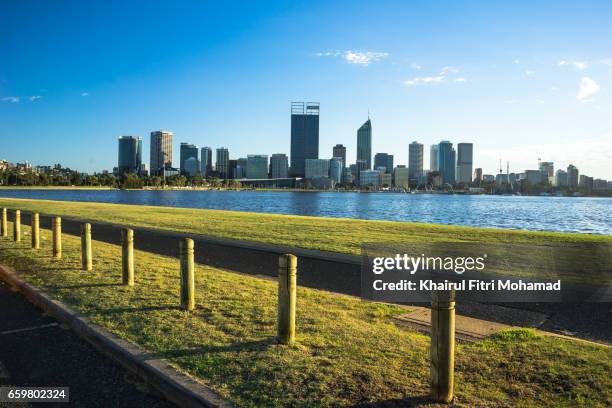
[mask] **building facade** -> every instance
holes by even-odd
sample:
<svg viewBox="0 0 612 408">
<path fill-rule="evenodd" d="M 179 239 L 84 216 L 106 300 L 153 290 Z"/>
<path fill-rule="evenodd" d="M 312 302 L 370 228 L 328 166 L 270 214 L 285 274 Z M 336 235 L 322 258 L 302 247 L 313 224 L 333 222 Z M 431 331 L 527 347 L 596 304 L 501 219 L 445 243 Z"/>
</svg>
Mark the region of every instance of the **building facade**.
<svg viewBox="0 0 612 408">
<path fill-rule="evenodd" d="M 335 157 L 330 160 L 329 167 L 329 177 L 337 183 L 339 184 L 342 183 L 343 167 L 342 157 Z"/>
<path fill-rule="evenodd" d="M 558 169 L 555 173 L 554 186 L 557 187 L 561 188 L 569 186 L 568 185 L 568 176 L 567 172 L 561 169 Z"/>
<path fill-rule="evenodd" d="M 370 186 L 376 188 L 380 186 L 380 179 L 381 173 L 376 170 L 366 170 L 368 169 L 360 171 L 360 176 L 359 174 L 360 183 L 359 181 L 360 186 Z"/>
<path fill-rule="evenodd" d="M 150 157 L 150 171 L 152 175 L 163 175 L 163 169 L 168 169 L 172 168 L 173 153 L 172 146 L 173 133 L 172 132 L 160 130 L 151 132 Z"/>
<path fill-rule="evenodd" d="M 118 174 L 132 173 L 136 174 L 140 173 L 142 165 L 142 138 L 135 136 L 122 136 L 118 138 Z"/>
<path fill-rule="evenodd" d="M 394 170 L 394 187 L 401 188 L 407 191 L 409 187 L 410 173 L 410 169 L 403 166 L 397 166 Z"/>
<path fill-rule="evenodd" d="M 409 146 L 408 156 L 408 160 L 409 178 L 414 180 L 418 180 L 423 174 L 424 148 L 423 144 L 413 141 Z"/>
<path fill-rule="evenodd" d="M 291 151 L 290 158 L 291 162 L 290 171 L 291 175 L 297 177 L 301 177 L 305 176 L 305 161 L 308 159 L 318 159 L 319 155 L 319 126 L 320 104 L 317 102 L 291 102 Z"/>
<path fill-rule="evenodd" d="M 268 178 L 268 155 L 247 155 L 247 167 L 246 178 L 251 179 L 264 179 Z"/>
<path fill-rule="evenodd" d="M 203 177 L 207 177 L 211 174 L 213 170 L 212 153 L 212 149 L 209 147 L 202 147 L 200 151 L 201 152 L 200 156 L 201 174 Z"/>
<path fill-rule="evenodd" d="M 332 157 L 338 157 L 342 159 L 343 166 L 347 167 L 346 154 L 346 148 L 344 145 L 340 144 L 336 144 L 333 148 L 333 152 Z"/>
<path fill-rule="evenodd" d="M 574 165 L 570 164 L 567 168 L 567 184 L 569 188 L 578 188 L 579 176 L 579 171 Z"/>
<path fill-rule="evenodd" d="M 305 178 L 309 179 L 322 178 L 329 178 L 330 159 L 305 159 Z"/>
<path fill-rule="evenodd" d="M 456 177 L 456 181 L 459 183 L 471 183 L 472 179 L 473 163 L 473 143 L 459 143 L 457 146 L 457 154 Z"/>
<path fill-rule="evenodd" d="M 438 165 L 438 145 L 431 145 L 430 150 L 430 166 L 429 170 L 432 171 L 437 171 L 439 170 Z"/>
<path fill-rule="evenodd" d="M 231 175 L 229 172 L 229 151 L 226 147 L 216 148 L 216 160 L 215 169 L 221 179 L 227 179 L 231 177 Z"/>
<path fill-rule="evenodd" d="M 180 167 L 179 167 L 181 174 L 192 176 L 195 176 L 199 169 L 199 149 L 196 145 L 188 143 L 182 142 L 180 145 Z M 188 159 L 194 159 L 197 166 L 196 170 L 191 168 L 194 163 L 190 162 L 190 168 L 188 172 L 185 165 L 185 164 Z"/>
<path fill-rule="evenodd" d="M 394 164 L 394 156 L 386 153 L 376 153 L 374 160 L 374 168 L 384 167 L 385 168 L 385 172 L 390 174 L 393 172 Z"/>
<path fill-rule="evenodd" d="M 372 126 L 370 118 L 358 129 L 357 134 L 357 162 L 361 160 L 365 161 L 367 170 L 372 169 Z"/>
<path fill-rule="evenodd" d="M 456 154 L 454 149 L 452 143 L 448 141 L 441 141 L 438 145 L 438 161 L 437 159 L 438 169 L 443 183 L 454 184 L 455 182 L 455 170 L 456 162 L 455 158 Z"/>
<path fill-rule="evenodd" d="M 270 162 L 270 170 L 271 178 L 276 179 L 282 178 L 286 178 L 289 176 L 288 167 L 288 158 L 286 154 L 278 153 L 280 154 L 272 154 Z"/>
</svg>

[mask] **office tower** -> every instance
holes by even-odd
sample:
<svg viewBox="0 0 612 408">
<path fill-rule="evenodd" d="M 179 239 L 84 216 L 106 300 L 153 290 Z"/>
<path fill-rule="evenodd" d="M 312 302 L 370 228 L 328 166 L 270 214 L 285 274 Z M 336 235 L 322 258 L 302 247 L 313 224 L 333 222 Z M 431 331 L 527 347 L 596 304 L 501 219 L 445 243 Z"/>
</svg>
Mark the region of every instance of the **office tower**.
<svg viewBox="0 0 612 408">
<path fill-rule="evenodd" d="M 333 148 L 333 152 L 332 157 L 337 157 L 342 159 L 343 166 L 347 166 L 346 155 L 346 148 L 344 145 L 340 144 L 336 144 Z"/>
<path fill-rule="evenodd" d="M 319 122 L 320 106 L 318 102 L 292 102 L 291 105 L 291 165 L 290 172 L 292 176 L 301 177 L 305 176 L 305 159 L 318 159 L 319 153 Z"/>
<path fill-rule="evenodd" d="M 385 172 L 391 174 L 393 171 L 394 166 L 394 162 L 393 155 L 392 155 L 385 153 L 376 153 L 374 160 L 374 168 L 383 167 L 385 167 Z"/>
<path fill-rule="evenodd" d="M 411 179 L 418 180 L 423 174 L 424 148 L 423 144 L 413 141 L 409 146 L 408 156 L 408 160 L 409 178 Z"/>
<path fill-rule="evenodd" d="M 357 161 L 362 160 L 366 162 L 366 169 L 372 169 L 372 126 L 369 117 L 368 120 L 358 129 L 357 134 Z"/>
<path fill-rule="evenodd" d="M 247 166 L 246 177 L 249 179 L 268 179 L 268 155 L 247 155 Z"/>
<path fill-rule="evenodd" d="M 430 150 L 430 171 L 437 171 L 439 170 L 438 165 L 438 145 L 431 145 Z"/>
<path fill-rule="evenodd" d="M 359 178 L 359 184 L 362 186 L 370 186 L 377 187 L 380 185 L 381 177 L 381 173 L 376 170 L 361 170 Z"/>
<path fill-rule="evenodd" d="M 352 184 L 354 180 L 352 167 L 356 165 L 351 165 L 351 167 L 344 167 L 343 172 L 342 180 L 342 184 L 348 185 Z"/>
<path fill-rule="evenodd" d="M 452 143 L 448 141 L 441 141 L 438 146 L 438 157 L 437 162 L 438 166 L 438 170 L 442 178 L 443 183 L 454 184 L 455 182 L 455 168 L 456 162 L 455 158 L 456 154 L 454 149 Z"/>
<path fill-rule="evenodd" d="M 578 186 L 579 176 L 579 172 L 577 168 L 574 165 L 570 164 L 567 169 L 567 184 L 569 188 L 577 188 Z"/>
<path fill-rule="evenodd" d="M 578 187 L 585 190 L 592 190 L 593 188 L 594 181 L 593 177 L 588 176 L 583 174 L 579 175 L 579 180 Z"/>
<path fill-rule="evenodd" d="M 234 179 L 239 179 L 246 178 L 247 174 L 247 169 L 248 159 L 246 158 L 238 158 L 236 162 L 236 169 L 234 175 Z"/>
<path fill-rule="evenodd" d="M 150 171 L 152 175 L 163 175 L 163 169 L 168 169 L 172 167 L 172 143 L 173 133 L 171 132 L 161 130 L 151 132 L 150 157 Z"/>
<path fill-rule="evenodd" d="M 212 154 L 212 149 L 209 147 L 202 147 L 200 151 L 201 151 L 201 157 L 200 161 L 201 165 L 201 173 L 203 177 L 207 177 L 211 174 L 213 169 Z"/>
<path fill-rule="evenodd" d="M 329 177 L 337 183 L 342 183 L 343 168 L 344 166 L 341 157 L 335 157 L 330 160 L 329 169 Z"/>
<path fill-rule="evenodd" d="M 122 136 L 118 138 L 118 174 L 133 173 L 139 173 L 142 165 L 142 138 L 134 136 Z"/>
<path fill-rule="evenodd" d="M 459 143 L 457 146 L 457 152 L 456 179 L 458 183 L 471 183 L 472 179 L 473 153 L 473 143 Z"/>
<path fill-rule="evenodd" d="M 198 159 L 199 150 L 197 146 L 189 143 L 182 142 L 180 145 L 180 164 L 179 168 L 181 174 L 192 176 L 195 176 L 199 170 L 199 157 Z M 186 161 L 192 158 L 195 160 L 196 170 L 190 169 L 190 171 L 187 171 L 185 164 Z M 191 167 L 193 164 L 191 161 L 190 163 Z"/>
<path fill-rule="evenodd" d="M 540 162 L 539 165 L 539 169 L 542 173 L 542 176 L 545 182 L 552 184 L 552 183 L 554 179 L 554 163 L 552 162 Z"/>
<path fill-rule="evenodd" d="M 320 178 L 328 178 L 329 174 L 330 160 L 326 159 L 305 159 L 305 178 L 311 179 Z"/>
<path fill-rule="evenodd" d="M 365 160 L 357 160 L 355 166 L 356 174 L 354 174 L 354 180 L 358 182 L 359 182 L 360 178 L 361 171 L 366 170 L 368 170 L 367 165 L 367 161 Z"/>
<path fill-rule="evenodd" d="M 474 171 L 474 181 L 478 183 L 480 183 L 483 179 L 483 172 L 482 168 L 476 168 Z"/>
<path fill-rule="evenodd" d="M 231 174 L 229 174 L 229 151 L 226 147 L 216 148 L 216 162 L 215 169 L 221 179 L 226 179 L 230 178 Z"/>
<path fill-rule="evenodd" d="M 567 187 L 568 183 L 568 173 L 562 169 L 558 169 L 555 174 L 554 186 L 558 187 Z"/>
<path fill-rule="evenodd" d="M 237 166 L 238 160 L 234 160 L 230 159 L 228 162 L 228 169 L 227 174 L 228 172 L 228 178 L 234 179 L 239 178 L 236 176 L 237 172 Z"/>
<path fill-rule="evenodd" d="M 406 190 L 409 188 L 410 169 L 403 166 L 397 166 L 394 170 L 394 183 L 395 187 L 402 188 Z M 422 144 L 421 146 L 421 155 L 422 153 Z"/>
<path fill-rule="evenodd" d="M 288 178 L 288 157 L 284 154 L 278 153 L 280 154 L 272 154 L 270 162 L 270 170 L 271 178 L 275 179 L 282 178 Z"/>
<path fill-rule="evenodd" d="M 183 170 L 181 173 L 184 175 L 191 177 L 198 175 L 200 170 L 199 161 L 196 157 L 190 157 L 183 161 Z"/>
</svg>

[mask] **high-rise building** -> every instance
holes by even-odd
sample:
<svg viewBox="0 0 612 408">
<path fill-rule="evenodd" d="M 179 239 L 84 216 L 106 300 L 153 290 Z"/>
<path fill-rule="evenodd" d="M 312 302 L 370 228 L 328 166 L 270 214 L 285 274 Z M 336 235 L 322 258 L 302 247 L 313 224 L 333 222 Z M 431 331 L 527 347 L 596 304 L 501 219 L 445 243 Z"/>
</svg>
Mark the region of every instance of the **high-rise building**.
<svg viewBox="0 0 612 408">
<path fill-rule="evenodd" d="M 579 171 L 574 165 L 570 164 L 567 168 L 567 184 L 569 188 L 574 188 L 574 189 L 578 187 L 579 177 Z"/>
<path fill-rule="evenodd" d="M 562 169 L 558 169 L 555 174 L 554 185 L 556 187 L 567 187 L 568 183 L 568 173 Z"/>
<path fill-rule="evenodd" d="M 358 129 L 357 134 L 357 161 L 362 160 L 366 162 L 366 169 L 372 169 L 372 126 L 369 117 L 368 120 Z"/>
<path fill-rule="evenodd" d="M 451 142 L 447 141 L 441 141 L 438 145 L 438 158 L 437 162 L 438 166 L 438 170 L 442 178 L 443 183 L 455 184 L 455 166 L 456 161 L 455 159 L 456 155 L 455 151 Z"/>
<path fill-rule="evenodd" d="M 247 155 L 247 166 L 246 177 L 249 179 L 268 179 L 268 155 Z"/>
<path fill-rule="evenodd" d="M 583 174 L 579 175 L 579 180 L 578 187 L 585 190 L 592 190 L 593 188 L 594 181 L 593 177 L 588 176 Z"/>
<path fill-rule="evenodd" d="M 336 144 L 333 148 L 333 152 L 332 157 L 338 157 L 342 159 L 343 166 L 347 166 L 346 155 L 346 148 L 344 145 L 340 144 Z"/>
<path fill-rule="evenodd" d="M 118 174 L 133 173 L 139 173 L 142 165 L 142 138 L 135 136 L 120 136 L 118 139 Z"/>
<path fill-rule="evenodd" d="M 200 151 L 201 151 L 201 157 L 200 161 L 201 165 L 201 173 L 203 177 L 207 177 L 211 174 L 213 170 L 212 153 L 212 149 L 209 147 L 202 147 Z"/>
<path fill-rule="evenodd" d="M 234 176 L 235 179 L 239 179 L 246 178 L 247 173 L 247 169 L 248 159 L 246 158 L 238 158 L 236 162 L 236 168 L 233 176 Z"/>
<path fill-rule="evenodd" d="M 408 160 L 409 178 L 411 179 L 418 180 L 423 174 L 424 148 L 423 144 L 414 141 L 409 145 Z"/>
<path fill-rule="evenodd" d="M 409 187 L 410 172 L 410 168 L 406 168 L 405 166 L 397 166 L 394 170 L 394 183 L 395 187 L 400 188 L 407 190 Z M 421 149 L 422 151 L 422 144 Z"/>
<path fill-rule="evenodd" d="M 341 157 L 334 157 L 330 160 L 329 167 L 329 177 L 337 183 L 342 183 L 343 168 L 344 166 Z"/>
<path fill-rule="evenodd" d="M 393 155 L 392 155 L 385 153 L 376 153 L 374 160 L 374 167 L 375 169 L 379 167 L 385 167 L 385 172 L 390 174 L 393 172 L 394 164 L 394 160 Z"/>
<path fill-rule="evenodd" d="M 200 169 L 199 166 L 199 160 L 195 157 L 190 157 L 183 161 L 183 169 L 182 174 L 183 174 L 187 176 L 193 177 L 199 174 Z"/>
<path fill-rule="evenodd" d="M 483 182 L 483 172 L 482 168 L 476 168 L 474 171 L 474 178 L 473 178 L 475 182 L 480 183 L 482 180 Z"/>
<path fill-rule="evenodd" d="M 438 163 L 438 146 L 439 145 L 435 144 L 430 146 L 430 171 L 437 171 L 439 170 Z"/>
<path fill-rule="evenodd" d="M 279 153 L 277 154 L 272 154 L 270 162 L 270 170 L 271 178 L 275 179 L 282 178 L 288 178 L 288 158 L 285 154 Z"/>
<path fill-rule="evenodd" d="M 552 183 L 554 179 L 554 163 L 552 162 L 540 162 L 539 165 L 539 169 L 542 173 L 542 176 L 545 182 L 552 184 Z"/>
<path fill-rule="evenodd" d="M 318 102 L 291 102 L 291 164 L 290 171 L 291 175 L 302 178 L 305 174 L 305 159 L 318 159 L 319 155 L 319 122 L 320 106 Z"/>
<path fill-rule="evenodd" d="M 353 173 L 352 168 L 353 166 L 357 167 L 354 164 L 349 167 L 344 167 L 343 172 L 342 180 L 342 184 L 349 185 L 353 183 L 354 181 Z"/>
<path fill-rule="evenodd" d="M 163 170 L 171 168 L 173 156 L 172 151 L 172 143 L 173 133 L 171 132 L 161 130 L 151 132 L 150 157 L 150 171 L 152 175 L 159 175 L 163 174 Z"/>
<path fill-rule="evenodd" d="M 320 178 L 329 178 L 330 159 L 305 159 L 305 178 L 311 179 Z"/>
<path fill-rule="evenodd" d="M 229 172 L 229 151 L 226 147 L 216 148 L 216 162 L 215 169 L 221 179 L 227 179 L 231 177 L 231 175 Z"/>
<path fill-rule="evenodd" d="M 191 176 L 195 176 L 199 170 L 199 160 L 198 156 L 199 152 L 198 146 L 188 143 L 182 142 L 180 145 L 180 170 L 181 174 L 185 174 Z M 190 168 L 190 171 L 187 171 L 185 164 L 186 161 L 191 158 L 195 159 L 196 169 L 194 170 Z"/>
<path fill-rule="evenodd" d="M 459 143 L 457 146 L 457 154 L 456 177 L 456 181 L 459 183 L 471 183 L 472 179 L 473 157 L 473 143 Z"/>
<path fill-rule="evenodd" d="M 359 178 L 359 184 L 362 186 L 368 186 L 377 187 L 380 185 L 381 177 L 381 173 L 376 170 L 361 170 Z"/>
<path fill-rule="evenodd" d="M 357 160 L 355 164 L 355 173 L 353 174 L 354 178 L 354 181 L 358 183 L 360 179 L 360 175 L 361 171 L 365 170 L 369 170 L 367 168 L 367 161 L 365 160 Z"/>
</svg>

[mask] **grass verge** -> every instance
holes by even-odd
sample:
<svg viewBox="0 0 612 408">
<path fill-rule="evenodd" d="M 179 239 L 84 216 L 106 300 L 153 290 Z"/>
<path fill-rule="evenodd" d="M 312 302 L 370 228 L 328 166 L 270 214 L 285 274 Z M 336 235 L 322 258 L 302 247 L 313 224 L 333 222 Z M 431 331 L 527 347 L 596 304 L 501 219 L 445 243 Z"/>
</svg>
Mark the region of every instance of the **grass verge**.
<svg viewBox="0 0 612 408">
<path fill-rule="evenodd" d="M 42 230 L 42 250 L 34 251 L 29 248 L 29 228 L 24 226 L 24 240 L 17 244 L 6 238 L 0 240 L 0 262 L 11 266 L 27 281 L 67 304 L 108 330 L 165 357 L 239 406 L 343 406 L 359 404 L 428 405 L 428 337 L 394 325 L 392 316 L 407 312 L 403 307 L 361 301 L 357 298 L 298 287 L 297 346 L 289 347 L 274 344 L 277 282 L 198 265 L 196 269 L 196 311 L 187 314 L 177 308 L 179 287 L 177 259 L 136 251 L 136 287 L 120 287 L 120 247 L 94 241 L 94 272 L 80 271 L 79 238 L 64 235 L 64 260 L 54 261 L 50 255 L 50 231 Z M 612 398 L 612 349 L 559 338 L 541 337 L 528 330 L 515 330 L 501 333 L 488 340 L 470 345 L 459 345 L 457 351 L 456 398 L 458 406 L 608 406 Z"/>
</svg>

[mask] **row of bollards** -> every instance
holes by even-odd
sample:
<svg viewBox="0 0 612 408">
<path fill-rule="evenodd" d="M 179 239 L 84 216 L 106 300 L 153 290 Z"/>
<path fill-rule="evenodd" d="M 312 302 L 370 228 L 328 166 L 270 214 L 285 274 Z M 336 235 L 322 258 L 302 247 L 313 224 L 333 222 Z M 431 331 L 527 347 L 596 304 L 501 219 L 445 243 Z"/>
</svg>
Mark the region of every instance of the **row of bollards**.
<svg viewBox="0 0 612 408">
<path fill-rule="evenodd" d="M 435 401 L 448 403 L 453 401 L 455 336 L 455 292 L 433 292 L 431 308 L 431 363 L 430 367 L 431 395 Z M 278 266 L 278 304 L 277 339 L 280 344 L 291 345 L 295 343 L 296 320 L 297 257 L 291 254 L 284 254 L 279 257 Z M 192 311 L 195 307 L 194 241 L 189 238 L 184 238 L 179 241 L 180 259 L 180 308 L 186 311 Z M 121 231 L 122 241 L 122 284 L 128 286 L 134 286 L 134 230 L 124 227 Z M 81 223 L 81 265 L 83 270 L 90 272 L 93 268 L 91 229 L 91 223 Z M 52 254 L 55 259 L 62 259 L 62 233 L 60 217 L 52 217 Z M 31 223 L 32 231 L 32 249 L 40 249 L 40 222 L 38 213 L 32 213 Z M 16 243 L 21 240 L 21 212 L 17 209 L 14 214 L 13 238 Z M 1 216 L 0 233 L 1 237 L 8 237 L 7 209 L 3 207 Z"/>
</svg>

